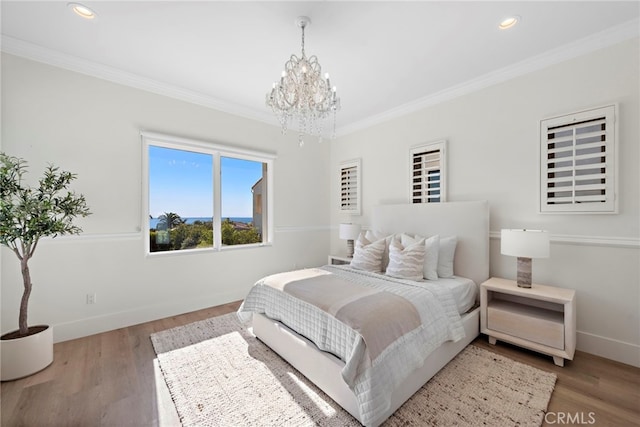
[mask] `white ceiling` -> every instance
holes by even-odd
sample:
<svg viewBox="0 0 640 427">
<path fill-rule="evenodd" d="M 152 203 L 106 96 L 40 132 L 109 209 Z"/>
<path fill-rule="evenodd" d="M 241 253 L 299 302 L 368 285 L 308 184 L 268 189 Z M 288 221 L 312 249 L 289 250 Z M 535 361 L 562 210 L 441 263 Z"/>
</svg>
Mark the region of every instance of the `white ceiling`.
<svg viewBox="0 0 640 427">
<path fill-rule="evenodd" d="M 338 114 L 338 133 L 343 134 L 416 109 L 638 35 L 639 2 L 590 1 L 546 2 L 425 1 L 401 2 L 362 1 L 256 2 L 237 1 L 155 2 L 83 1 L 98 14 L 97 19 L 85 20 L 72 13 L 64 1 L 1 1 L 2 50 L 59 66 L 275 124 L 276 120 L 265 105 L 265 96 L 291 54 L 300 54 L 300 29 L 293 23 L 298 15 L 308 15 L 312 21 L 306 32 L 306 55 L 317 55 L 324 72 L 329 72 L 341 98 L 342 109 Z M 520 24 L 508 31 L 497 30 L 497 24 L 505 17 L 514 14 L 521 16 Z"/>
</svg>

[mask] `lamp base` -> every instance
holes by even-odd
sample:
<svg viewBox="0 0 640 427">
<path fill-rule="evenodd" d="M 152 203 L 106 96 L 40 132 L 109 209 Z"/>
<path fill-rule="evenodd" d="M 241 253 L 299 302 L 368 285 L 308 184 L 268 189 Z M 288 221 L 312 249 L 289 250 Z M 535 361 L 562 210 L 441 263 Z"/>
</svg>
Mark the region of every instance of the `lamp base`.
<svg viewBox="0 0 640 427">
<path fill-rule="evenodd" d="M 347 246 L 348 252 L 347 256 L 350 258 L 352 258 L 354 254 L 354 240 L 350 239 L 348 240 L 347 241 Z"/>
<path fill-rule="evenodd" d="M 531 288 L 532 270 L 532 259 L 524 257 L 517 257 L 517 283 L 518 287 L 527 288 Z"/>
</svg>

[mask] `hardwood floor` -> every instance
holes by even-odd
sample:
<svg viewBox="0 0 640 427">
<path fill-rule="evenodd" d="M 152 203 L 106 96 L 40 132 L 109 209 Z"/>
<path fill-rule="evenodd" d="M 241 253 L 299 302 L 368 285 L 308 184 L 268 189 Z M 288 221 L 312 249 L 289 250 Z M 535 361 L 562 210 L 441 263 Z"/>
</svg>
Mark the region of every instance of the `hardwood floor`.
<svg viewBox="0 0 640 427">
<path fill-rule="evenodd" d="M 153 361 L 155 355 L 149 337 L 151 333 L 211 317 L 236 311 L 239 301 L 220 306 L 142 324 L 92 336 L 56 344 L 53 364 L 43 371 L 24 379 L 2 383 L 0 387 L 1 397 L 1 426 L 119 426 L 157 426 L 162 408 L 157 407 L 156 391 Z M 545 426 L 585 425 L 606 426 L 640 426 L 640 369 L 577 351 L 574 361 L 567 361 L 564 368 L 555 366 L 551 358 L 498 342 L 496 346 L 489 345 L 485 336 L 480 336 L 473 344 L 559 375 L 549 406 Z"/>
<path fill-rule="evenodd" d="M 549 403 L 543 426 L 585 425 L 618 427 L 625 426 L 640 426 L 640 369 L 583 352 L 577 351 L 573 361 L 565 361 L 565 367 L 559 367 L 554 364 L 551 356 L 546 356 L 498 341 L 495 346 L 489 344 L 486 336 L 480 335 L 473 344 L 546 371 L 557 373 L 556 385 Z"/>
</svg>

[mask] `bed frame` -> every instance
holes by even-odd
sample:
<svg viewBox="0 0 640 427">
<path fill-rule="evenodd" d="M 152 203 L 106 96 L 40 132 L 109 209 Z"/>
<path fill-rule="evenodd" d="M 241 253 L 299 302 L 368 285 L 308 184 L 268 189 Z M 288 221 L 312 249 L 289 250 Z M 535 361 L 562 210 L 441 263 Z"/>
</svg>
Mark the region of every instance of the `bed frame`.
<svg viewBox="0 0 640 427">
<path fill-rule="evenodd" d="M 374 208 L 371 229 L 388 233 L 408 232 L 428 236 L 438 234 L 443 237 L 455 235 L 458 239 L 454 265 L 456 275 L 471 278 L 478 286 L 489 277 L 489 210 L 487 201 L 397 205 L 382 205 Z M 355 396 L 340 375 L 345 363 L 329 353 L 320 351 L 312 342 L 294 332 L 283 324 L 259 314 L 253 314 L 253 331 L 256 336 L 286 360 L 358 420 L 362 422 Z M 391 408 L 371 425 L 376 426 L 383 422 L 463 349 L 479 335 L 479 307 L 462 316 L 466 337 L 458 342 L 446 342 L 429 355 L 422 367 L 418 369 L 396 388 L 391 397 Z"/>
</svg>

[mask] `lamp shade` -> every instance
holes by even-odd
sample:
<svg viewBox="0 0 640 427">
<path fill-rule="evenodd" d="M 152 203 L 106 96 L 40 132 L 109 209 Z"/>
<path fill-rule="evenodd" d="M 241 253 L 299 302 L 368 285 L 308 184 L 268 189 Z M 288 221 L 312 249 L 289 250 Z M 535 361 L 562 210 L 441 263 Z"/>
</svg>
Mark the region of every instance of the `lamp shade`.
<svg viewBox="0 0 640 427">
<path fill-rule="evenodd" d="M 505 255 L 527 258 L 548 258 L 550 249 L 549 233 L 544 230 L 514 229 L 503 229 L 501 232 L 501 253 Z"/>
<path fill-rule="evenodd" d="M 339 225 L 339 235 L 340 239 L 347 240 L 354 240 L 358 238 L 361 228 L 359 224 L 350 224 L 344 223 Z"/>
</svg>

